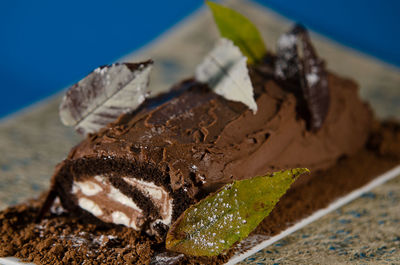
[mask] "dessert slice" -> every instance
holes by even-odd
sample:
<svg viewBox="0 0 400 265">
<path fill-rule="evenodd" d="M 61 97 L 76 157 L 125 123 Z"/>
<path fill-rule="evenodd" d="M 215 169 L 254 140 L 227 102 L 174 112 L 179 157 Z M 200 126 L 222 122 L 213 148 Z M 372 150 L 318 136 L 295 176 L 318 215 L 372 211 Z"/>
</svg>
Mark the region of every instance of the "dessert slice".
<svg viewBox="0 0 400 265">
<path fill-rule="evenodd" d="M 398 124 L 375 122 L 368 106 L 359 99 L 357 84 L 327 71 L 323 62 L 317 55 L 303 27 L 297 26 L 279 40 L 277 54 L 265 54 L 265 49 L 247 50 L 251 45 L 242 45 L 247 36 L 240 35 L 238 43 L 224 39 L 196 71 L 196 79 L 190 79 L 176 85 L 171 92 L 156 98 L 144 100 L 150 96 L 146 86 L 151 62 L 130 65 L 120 64 L 100 68 L 75 86 L 76 90 L 89 91 L 82 100 L 80 93 L 69 93 L 73 98 L 61 107 L 74 110 L 61 117 L 80 131 L 88 134 L 85 140 L 71 150 L 67 158 L 58 165 L 52 179 L 52 188 L 42 209 L 41 218 L 57 196 L 68 211 L 60 215 L 57 210 L 38 226 L 29 220 L 36 208 L 9 211 L 6 215 L 16 225 L 20 216 L 28 227 L 3 223 L 4 230 L 25 231 L 34 249 L 41 244 L 36 235 L 47 237 L 44 245 L 51 245 L 51 250 L 36 254 L 35 259 L 45 256 L 55 260 L 63 250 L 60 246 L 74 237 L 78 240 L 64 250 L 76 248 L 63 257 L 70 263 L 72 259 L 81 262 L 107 257 L 108 262 L 156 262 L 171 254 L 178 263 L 223 263 L 232 253 L 232 249 L 226 252 L 231 245 L 247 236 L 266 215 L 254 215 L 251 201 L 257 201 L 257 210 L 269 203 L 269 210 L 274 209 L 255 231 L 266 236 L 275 235 L 313 212 L 326 206 L 335 199 L 363 185 L 380 173 L 398 163 L 398 145 L 392 145 L 400 137 Z M 306 167 L 314 171 L 313 175 L 301 175 L 283 198 L 279 197 L 287 190 L 275 184 L 266 189 L 257 181 L 277 175 L 265 173 L 295 167 Z M 256 183 L 257 187 L 244 190 L 236 201 L 248 206 L 245 210 L 239 203 L 232 207 L 228 198 L 239 194 L 232 188 L 221 201 L 222 193 L 239 183 Z M 237 227 L 249 221 L 248 216 L 260 219 L 244 232 Z M 159 240 L 164 240 L 167 228 L 166 249 L 182 252 L 188 255 L 166 253 Z M 0 255 L 27 255 L 26 247 L 16 252 L 4 252 Z M 242 236 L 227 241 L 217 233 L 230 236 L 235 232 Z M 237 48 L 245 49 L 252 60 L 246 60 Z M 101 100 L 96 97 L 96 84 L 100 84 Z M 7 237 L 6 249 L 16 241 L 25 244 L 23 240 L 8 241 Z M 155 236 L 158 240 L 140 233 L 142 231 Z M 184 249 L 175 246 L 185 240 Z M 78 218 L 95 224 L 78 222 Z M 193 257 L 189 255 L 214 256 L 210 257 Z M 205 245 L 212 246 L 207 249 L 201 247 Z"/>
<path fill-rule="evenodd" d="M 146 102 L 137 110 L 123 114 L 115 121 L 99 131 L 91 134 L 70 152 L 66 160 L 59 164 L 52 180 L 52 188 L 43 210 L 47 209 L 57 195 L 64 206 L 71 212 L 105 223 L 121 224 L 136 230 L 143 230 L 162 239 L 172 223 L 192 204 L 234 180 L 248 179 L 278 170 L 301 167 L 309 168 L 312 172 L 329 168 L 337 162 L 339 158 L 352 155 L 365 145 L 371 129 L 372 115 L 369 106 L 359 99 L 357 85 L 353 82 L 326 71 L 323 61 L 319 59 L 304 28 L 296 26 L 293 30 L 282 36 L 278 43 L 278 55 L 264 54 L 265 49 L 258 50 L 248 49 L 254 44 L 244 45 L 248 32 L 233 33 L 232 41 L 223 39 L 198 67 L 195 79 L 186 80 L 172 89 L 170 93 Z M 94 72 L 71 89 L 61 107 L 61 117 L 75 117 L 72 122 L 80 131 L 91 132 L 98 123 L 96 117 L 107 117 L 117 109 L 119 100 L 123 101 L 124 109 L 129 109 L 129 103 L 122 99 L 133 95 L 135 105 L 143 101 L 148 92 L 143 84 L 147 83 L 149 61 L 135 66 L 113 65 Z M 217 18 L 226 23 L 218 12 L 229 12 L 215 4 L 209 3 Z M 253 64 L 247 68 L 246 60 L 241 51 L 256 55 L 248 57 Z M 264 46 L 258 34 L 253 32 L 259 48 Z M 302 175 L 294 185 L 306 182 L 309 177 Z M 250 23 L 240 15 L 235 14 L 244 23 Z M 97 82 L 103 93 L 97 93 Z M 131 84 L 139 84 L 137 89 Z M 84 102 L 79 96 L 83 93 Z M 88 123 L 89 131 L 84 127 Z"/>
<path fill-rule="evenodd" d="M 211 91 L 206 85 L 190 80 L 178 85 L 188 87 L 177 96 L 153 109 L 143 109 L 138 113 L 126 114 L 97 133 L 90 135 L 70 152 L 66 160 L 59 164 L 53 178 L 53 190 L 68 210 L 96 217 L 103 222 L 127 225 L 135 229 L 145 229 L 151 234 L 163 235 L 170 225 L 188 206 L 209 193 L 234 180 L 250 178 L 276 170 L 298 167 L 306 167 L 313 171 L 325 169 L 334 164 L 340 157 L 352 155 L 365 144 L 370 131 L 372 116 L 369 107 L 358 98 L 358 89 L 355 83 L 330 73 L 328 79 L 330 90 L 330 107 L 322 127 L 316 132 L 308 130 L 306 121 L 297 114 L 297 100 L 295 95 L 287 90 L 290 84 L 259 73 L 257 65 L 251 71 L 251 78 L 254 86 L 258 110 L 255 115 L 244 104 L 227 100 Z M 258 67 L 271 67 L 264 63 Z"/>
</svg>

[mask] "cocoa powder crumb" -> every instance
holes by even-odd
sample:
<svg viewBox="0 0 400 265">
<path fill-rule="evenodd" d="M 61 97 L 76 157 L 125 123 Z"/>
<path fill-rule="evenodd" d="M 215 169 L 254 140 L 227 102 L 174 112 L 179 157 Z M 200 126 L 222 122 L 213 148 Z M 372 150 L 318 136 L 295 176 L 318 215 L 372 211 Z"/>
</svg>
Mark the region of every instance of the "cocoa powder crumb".
<svg viewBox="0 0 400 265">
<path fill-rule="evenodd" d="M 39 223 L 32 222 L 36 216 L 43 200 L 43 196 L 37 200 L 32 200 L 24 204 L 8 208 L 0 213 L 0 232 L 1 236 L 0 245 L 0 256 L 14 256 L 26 261 L 43 264 L 148 264 L 153 252 L 152 246 L 154 243 L 150 238 L 128 228 L 116 226 L 110 228 L 98 227 L 96 225 L 84 223 L 74 217 L 65 214 L 61 215 L 51 214 Z"/>
</svg>

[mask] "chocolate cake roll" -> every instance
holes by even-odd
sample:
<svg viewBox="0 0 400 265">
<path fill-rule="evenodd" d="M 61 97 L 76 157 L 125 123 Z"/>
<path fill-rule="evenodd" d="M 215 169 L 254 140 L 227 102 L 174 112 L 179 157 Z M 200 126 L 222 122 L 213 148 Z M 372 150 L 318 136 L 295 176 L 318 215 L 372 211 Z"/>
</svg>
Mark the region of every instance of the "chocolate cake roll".
<svg viewBox="0 0 400 265">
<path fill-rule="evenodd" d="M 66 160 L 59 164 L 52 180 L 52 194 L 49 198 L 59 197 L 64 207 L 73 212 L 93 217 L 106 223 L 122 224 L 137 230 L 142 230 L 162 238 L 169 225 L 190 205 L 210 192 L 233 180 L 249 178 L 282 169 L 307 166 L 313 173 L 332 166 L 342 157 L 352 155 L 364 145 L 370 131 L 372 115 L 368 106 L 359 99 L 357 86 L 354 82 L 329 73 L 327 77 L 330 89 L 329 110 L 323 124 L 317 131 L 308 129 L 306 121 L 298 113 L 298 98 L 291 92 L 290 85 L 262 72 L 256 67 L 249 69 L 259 111 L 255 114 L 242 103 L 229 101 L 214 93 L 204 84 L 191 80 L 184 81 L 174 89 L 175 96 L 154 108 L 154 102 L 146 104 L 136 112 L 122 115 L 118 120 L 104 128 L 100 132 L 90 135 L 70 152 Z"/>
</svg>

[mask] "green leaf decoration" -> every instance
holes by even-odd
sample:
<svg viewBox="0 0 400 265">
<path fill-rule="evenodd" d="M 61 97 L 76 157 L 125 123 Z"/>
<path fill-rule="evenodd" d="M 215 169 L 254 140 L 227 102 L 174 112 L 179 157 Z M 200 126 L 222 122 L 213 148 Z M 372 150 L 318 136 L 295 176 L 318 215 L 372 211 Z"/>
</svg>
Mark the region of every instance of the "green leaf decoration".
<svg viewBox="0 0 400 265">
<path fill-rule="evenodd" d="M 194 256 L 214 256 L 219 254 L 231 247 L 234 243 L 246 238 L 271 211 L 279 200 L 286 192 L 294 181 L 298 176 L 309 171 L 307 168 L 300 168 L 277 172 L 264 176 L 260 176 L 249 179 L 234 182 L 225 186 L 217 192 L 208 196 L 196 204 L 188 208 L 175 222 L 169 229 L 166 239 L 166 248 L 178 252 Z"/>
<path fill-rule="evenodd" d="M 248 62 L 252 63 L 256 62 L 260 60 L 265 56 L 266 52 L 266 47 L 260 34 L 258 30 L 252 22 L 245 17 L 239 13 L 231 9 L 221 5 L 213 2 L 207 1 L 207 4 L 211 10 L 215 21 L 219 29 L 221 36 L 226 38 L 232 40 L 235 45 L 239 47 L 242 53 L 248 58 Z"/>
</svg>

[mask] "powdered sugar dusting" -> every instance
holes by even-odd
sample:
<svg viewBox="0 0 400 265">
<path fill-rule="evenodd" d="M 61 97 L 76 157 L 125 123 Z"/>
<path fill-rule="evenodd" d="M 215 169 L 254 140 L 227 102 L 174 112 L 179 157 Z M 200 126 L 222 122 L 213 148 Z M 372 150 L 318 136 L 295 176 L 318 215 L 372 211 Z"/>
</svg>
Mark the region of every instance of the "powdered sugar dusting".
<svg viewBox="0 0 400 265">
<path fill-rule="evenodd" d="M 219 192 L 215 195 L 214 199 L 206 203 L 203 203 L 200 207 L 195 208 L 187 213 L 187 223 L 191 225 L 190 230 L 194 232 L 188 234 L 188 238 L 196 249 L 211 251 L 211 253 L 219 253 L 221 250 L 226 249 L 226 244 L 230 244 L 224 238 L 220 238 L 219 231 L 226 230 L 227 228 L 229 234 L 235 235 L 234 238 L 239 237 L 241 225 L 246 222 L 240 215 L 239 211 L 237 211 L 239 203 L 240 203 L 237 198 L 237 188 L 232 188 L 232 184 L 228 184 Z M 207 213 L 206 217 L 200 219 L 197 212 Z M 212 227 L 212 229 L 202 229 L 205 227 Z M 227 196 L 232 200 L 226 200 Z M 235 242 L 238 239 L 234 239 Z"/>
<path fill-rule="evenodd" d="M 296 36 L 295 36 L 292 34 L 284 34 L 278 39 L 278 43 L 277 44 L 279 49 L 287 49 L 293 47 L 296 43 Z"/>
<path fill-rule="evenodd" d="M 184 254 L 173 253 L 167 252 L 163 252 L 154 256 L 150 264 L 165 265 L 172 265 L 177 263 L 180 259 L 184 258 Z"/>
<path fill-rule="evenodd" d="M 50 209 L 50 211 L 52 214 L 59 215 L 63 214 L 67 212 L 62 206 L 60 201 L 58 197 L 57 197 L 54 202 Z"/>
<path fill-rule="evenodd" d="M 278 39 L 277 46 L 277 59 L 275 65 L 275 75 L 282 79 L 292 78 L 297 75 L 299 65 L 297 61 L 297 38 L 293 33 L 288 33 L 283 35 Z"/>
<path fill-rule="evenodd" d="M 318 75 L 315 73 L 309 73 L 311 74 L 307 74 L 306 77 L 307 82 L 309 86 L 313 86 L 318 83 L 319 79 Z"/>
<path fill-rule="evenodd" d="M 305 168 L 298 168 L 296 169 L 288 170 L 277 172 L 273 175 L 271 174 L 238 181 L 226 185 L 220 190 L 187 209 L 170 230 L 166 239 L 166 245 L 168 249 L 190 255 L 201 256 L 207 256 L 221 254 L 235 243 L 248 236 L 257 226 L 272 210 L 281 197 L 300 174 L 310 172 Z"/>
</svg>

